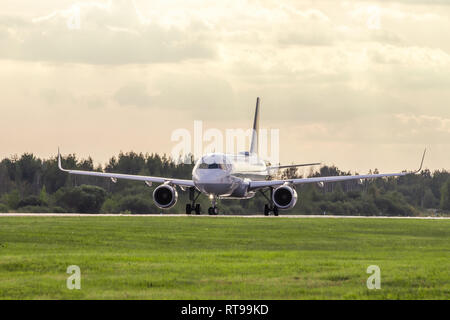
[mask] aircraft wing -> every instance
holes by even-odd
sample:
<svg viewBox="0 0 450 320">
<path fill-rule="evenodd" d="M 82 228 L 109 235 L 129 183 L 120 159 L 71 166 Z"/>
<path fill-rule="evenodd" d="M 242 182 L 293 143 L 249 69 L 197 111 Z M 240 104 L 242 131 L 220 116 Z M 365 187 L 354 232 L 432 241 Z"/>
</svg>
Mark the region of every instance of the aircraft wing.
<svg viewBox="0 0 450 320">
<path fill-rule="evenodd" d="M 355 175 L 339 176 L 317 177 L 307 178 L 303 178 L 279 180 L 257 181 L 251 181 L 249 184 L 249 189 L 250 191 L 262 188 L 271 187 L 275 187 L 280 186 L 284 184 L 293 184 L 320 183 L 335 182 L 351 180 L 366 179 L 370 179 L 384 177 L 404 176 L 405 175 L 418 173 L 422 168 L 422 166 L 425 155 L 426 149 L 423 154 L 421 164 L 419 169 L 415 171 L 411 172 L 390 173 L 382 174 Z"/>
<path fill-rule="evenodd" d="M 171 178 L 158 177 L 148 176 L 135 175 L 112 173 L 107 173 L 91 171 L 69 170 L 62 168 L 61 161 L 61 157 L 58 149 L 58 166 L 61 171 L 67 172 L 70 174 L 92 176 L 110 178 L 114 183 L 118 179 L 122 179 L 140 181 L 146 182 L 147 184 L 154 183 L 169 183 L 174 185 L 178 185 L 182 187 L 194 187 L 194 184 L 192 180 L 177 179 Z"/>
</svg>

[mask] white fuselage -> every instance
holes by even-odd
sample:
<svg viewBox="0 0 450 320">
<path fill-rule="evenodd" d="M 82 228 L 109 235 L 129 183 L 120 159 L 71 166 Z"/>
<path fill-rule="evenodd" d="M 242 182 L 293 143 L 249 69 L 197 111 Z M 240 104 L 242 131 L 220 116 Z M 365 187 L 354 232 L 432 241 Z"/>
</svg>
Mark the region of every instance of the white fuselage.
<svg viewBox="0 0 450 320">
<path fill-rule="evenodd" d="M 243 153 L 235 155 L 218 153 L 212 153 L 204 156 L 197 161 L 192 173 L 193 181 L 197 189 L 203 193 L 222 198 L 249 198 L 254 196 L 254 192 L 248 192 L 249 181 L 254 180 L 265 180 L 268 176 L 268 172 L 266 163 L 255 155 L 250 155 L 247 153 Z"/>
</svg>

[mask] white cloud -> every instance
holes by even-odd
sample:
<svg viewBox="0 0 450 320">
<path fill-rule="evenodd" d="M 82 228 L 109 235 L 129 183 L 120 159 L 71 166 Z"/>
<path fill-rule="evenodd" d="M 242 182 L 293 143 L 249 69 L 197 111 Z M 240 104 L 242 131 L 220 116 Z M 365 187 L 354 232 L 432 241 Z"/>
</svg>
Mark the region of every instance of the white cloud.
<svg viewBox="0 0 450 320">
<path fill-rule="evenodd" d="M 396 118 L 403 124 L 410 125 L 414 128 L 420 126 L 421 130 L 425 128 L 445 133 L 450 134 L 450 123 L 450 118 L 445 118 L 437 116 L 425 115 L 403 114 L 395 114 Z M 450 135 L 446 137 L 450 140 Z"/>
<path fill-rule="evenodd" d="M 133 6 L 133 2 L 111 1 L 107 3 L 78 3 L 65 10 L 55 11 L 45 16 L 35 18 L 31 21 L 22 20 L 22 24 L 14 29 L 14 35 L 3 36 L 1 46 L 0 57 L 10 59 L 19 59 L 35 61 L 66 62 L 104 64 L 148 63 L 161 62 L 175 62 L 190 59 L 209 59 L 215 55 L 214 47 L 210 45 L 206 39 L 202 39 L 201 24 L 192 24 L 183 29 L 175 27 L 166 27 L 160 24 L 150 22 Z M 0 17 L 0 20 L 9 21 L 9 17 Z M 5 26 L 0 32 L 5 35 Z"/>
<path fill-rule="evenodd" d="M 114 98 L 116 102 L 123 106 L 152 107 L 153 101 L 152 96 L 148 93 L 147 88 L 144 83 L 131 83 L 122 87 L 115 93 Z"/>
<path fill-rule="evenodd" d="M 366 24 L 367 28 L 379 29 L 382 28 L 382 21 L 386 19 L 403 20 L 409 20 L 417 23 L 442 19 L 440 15 L 436 13 L 426 12 L 420 12 L 420 9 L 416 12 L 406 10 L 393 6 L 384 6 L 369 4 L 356 4 L 348 6 L 352 8 L 349 12 L 349 16 L 358 21 Z"/>
<path fill-rule="evenodd" d="M 9 124 L 0 128 L 0 136 L 6 137 L 11 130 L 33 130 L 34 136 L 52 126 L 60 126 L 67 138 L 82 126 L 86 131 L 84 137 L 102 130 L 107 140 L 110 126 L 124 134 L 119 147 L 128 150 L 138 145 L 149 150 L 166 151 L 167 142 L 147 139 L 149 134 L 170 132 L 173 126 L 188 126 L 195 119 L 201 119 L 218 126 L 247 126 L 252 113 L 256 96 L 262 96 L 262 115 L 264 125 L 280 128 L 287 150 L 294 146 L 314 152 L 323 147 L 323 156 L 335 152 L 352 162 L 351 149 L 367 151 L 372 144 L 395 145 L 420 144 L 432 141 L 443 146 L 450 141 L 448 129 L 450 90 L 450 45 L 442 31 L 450 28 L 449 7 L 395 2 L 377 2 L 380 18 L 367 22 L 373 12 L 366 7 L 374 4 L 350 1 L 344 6 L 335 1 L 237 1 L 215 2 L 199 0 L 143 1 L 82 1 L 71 4 L 70 0 L 44 0 L 27 6 L 27 14 L 14 13 L 9 3 L 8 16 L 0 16 L 0 81 L 3 92 L 1 100 L 3 120 Z M 116 141 L 111 141 L 105 154 L 109 156 L 117 151 Z M 41 141 L 56 139 L 53 131 Z M 21 143 L 10 144 L 10 150 L 26 143 L 24 138 Z M 23 113 L 29 120 L 18 121 Z M 82 122 L 87 114 L 90 121 Z"/>
</svg>

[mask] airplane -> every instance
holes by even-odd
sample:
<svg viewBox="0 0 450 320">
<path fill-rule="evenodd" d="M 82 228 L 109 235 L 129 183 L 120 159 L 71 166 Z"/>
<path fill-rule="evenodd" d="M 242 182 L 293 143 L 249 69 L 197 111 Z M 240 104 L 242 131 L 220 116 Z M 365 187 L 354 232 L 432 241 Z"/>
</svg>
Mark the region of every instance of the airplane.
<svg viewBox="0 0 450 320">
<path fill-rule="evenodd" d="M 201 214 L 201 208 L 197 200 L 201 194 L 207 195 L 211 201 L 211 206 L 208 210 L 208 215 L 217 215 L 219 211 L 217 205 L 217 199 L 249 199 L 254 197 L 258 191 L 268 200 L 264 207 L 264 215 L 271 215 L 278 216 L 280 210 L 290 209 L 294 207 L 298 198 L 295 186 L 301 184 L 316 183 L 321 186 L 325 183 L 343 181 L 369 179 L 385 177 L 404 176 L 410 174 L 415 174 L 421 171 L 425 155 L 425 148 L 419 170 L 411 172 L 406 172 L 379 174 L 335 176 L 283 179 L 271 179 L 273 170 L 296 167 L 316 165 L 321 163 L 314 163 L 280 166 L 272 166 L 258 156 L 258 141 L 260 100 L 258 96 L 256 103 L 256 107 L 253 124 L 253 129 L 249 151 L 245 151 L 238 154 L 212 153 L 203 156 L 197 160 L 192 172 L 192 180 L 163 177 L 145 176 L 114 173 L 110 173 L 64 169 L 61 164 L 61 155 L 58 148 L 58 165 L 59 169 L 70 174 L 110 178 L 115 184 L 120 179 L 132 180 L 145 182 L 149 187 L 154 183 L 161 184 L 153 191 L 153 199 L 157 207 L 161 209 L 170 209 L 177 203 L 178 197 L 177 186 L 183 191 L 189 191 L 189 197 L 190 203 L 186 203 L 186 214 Z"/>
</svg>

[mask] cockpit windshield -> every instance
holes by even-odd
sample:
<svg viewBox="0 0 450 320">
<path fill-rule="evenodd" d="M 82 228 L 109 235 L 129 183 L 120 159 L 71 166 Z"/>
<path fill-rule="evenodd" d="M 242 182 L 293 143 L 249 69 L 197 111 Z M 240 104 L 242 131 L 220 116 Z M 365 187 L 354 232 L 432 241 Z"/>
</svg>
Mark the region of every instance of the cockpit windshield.
<svg viewBox="0 0 450 320">
<path fill-rule="evenodd" d="M 227 170 L 230 164 L 229 163 L 225 157 L 220 155 L 215 155 L 213 156 L 206 156 L 201 159 L 198 164 L 198 169 L 216 169 Z"/>
<path fill-rule="evenodd" d="M 215 163 L 209 163 L 211 164 L 205 163 L 204 162 L 199 165 L 199 169 L 219 169 L 226 170 L 226 166 L 225 164 Z"/>
</svg>

